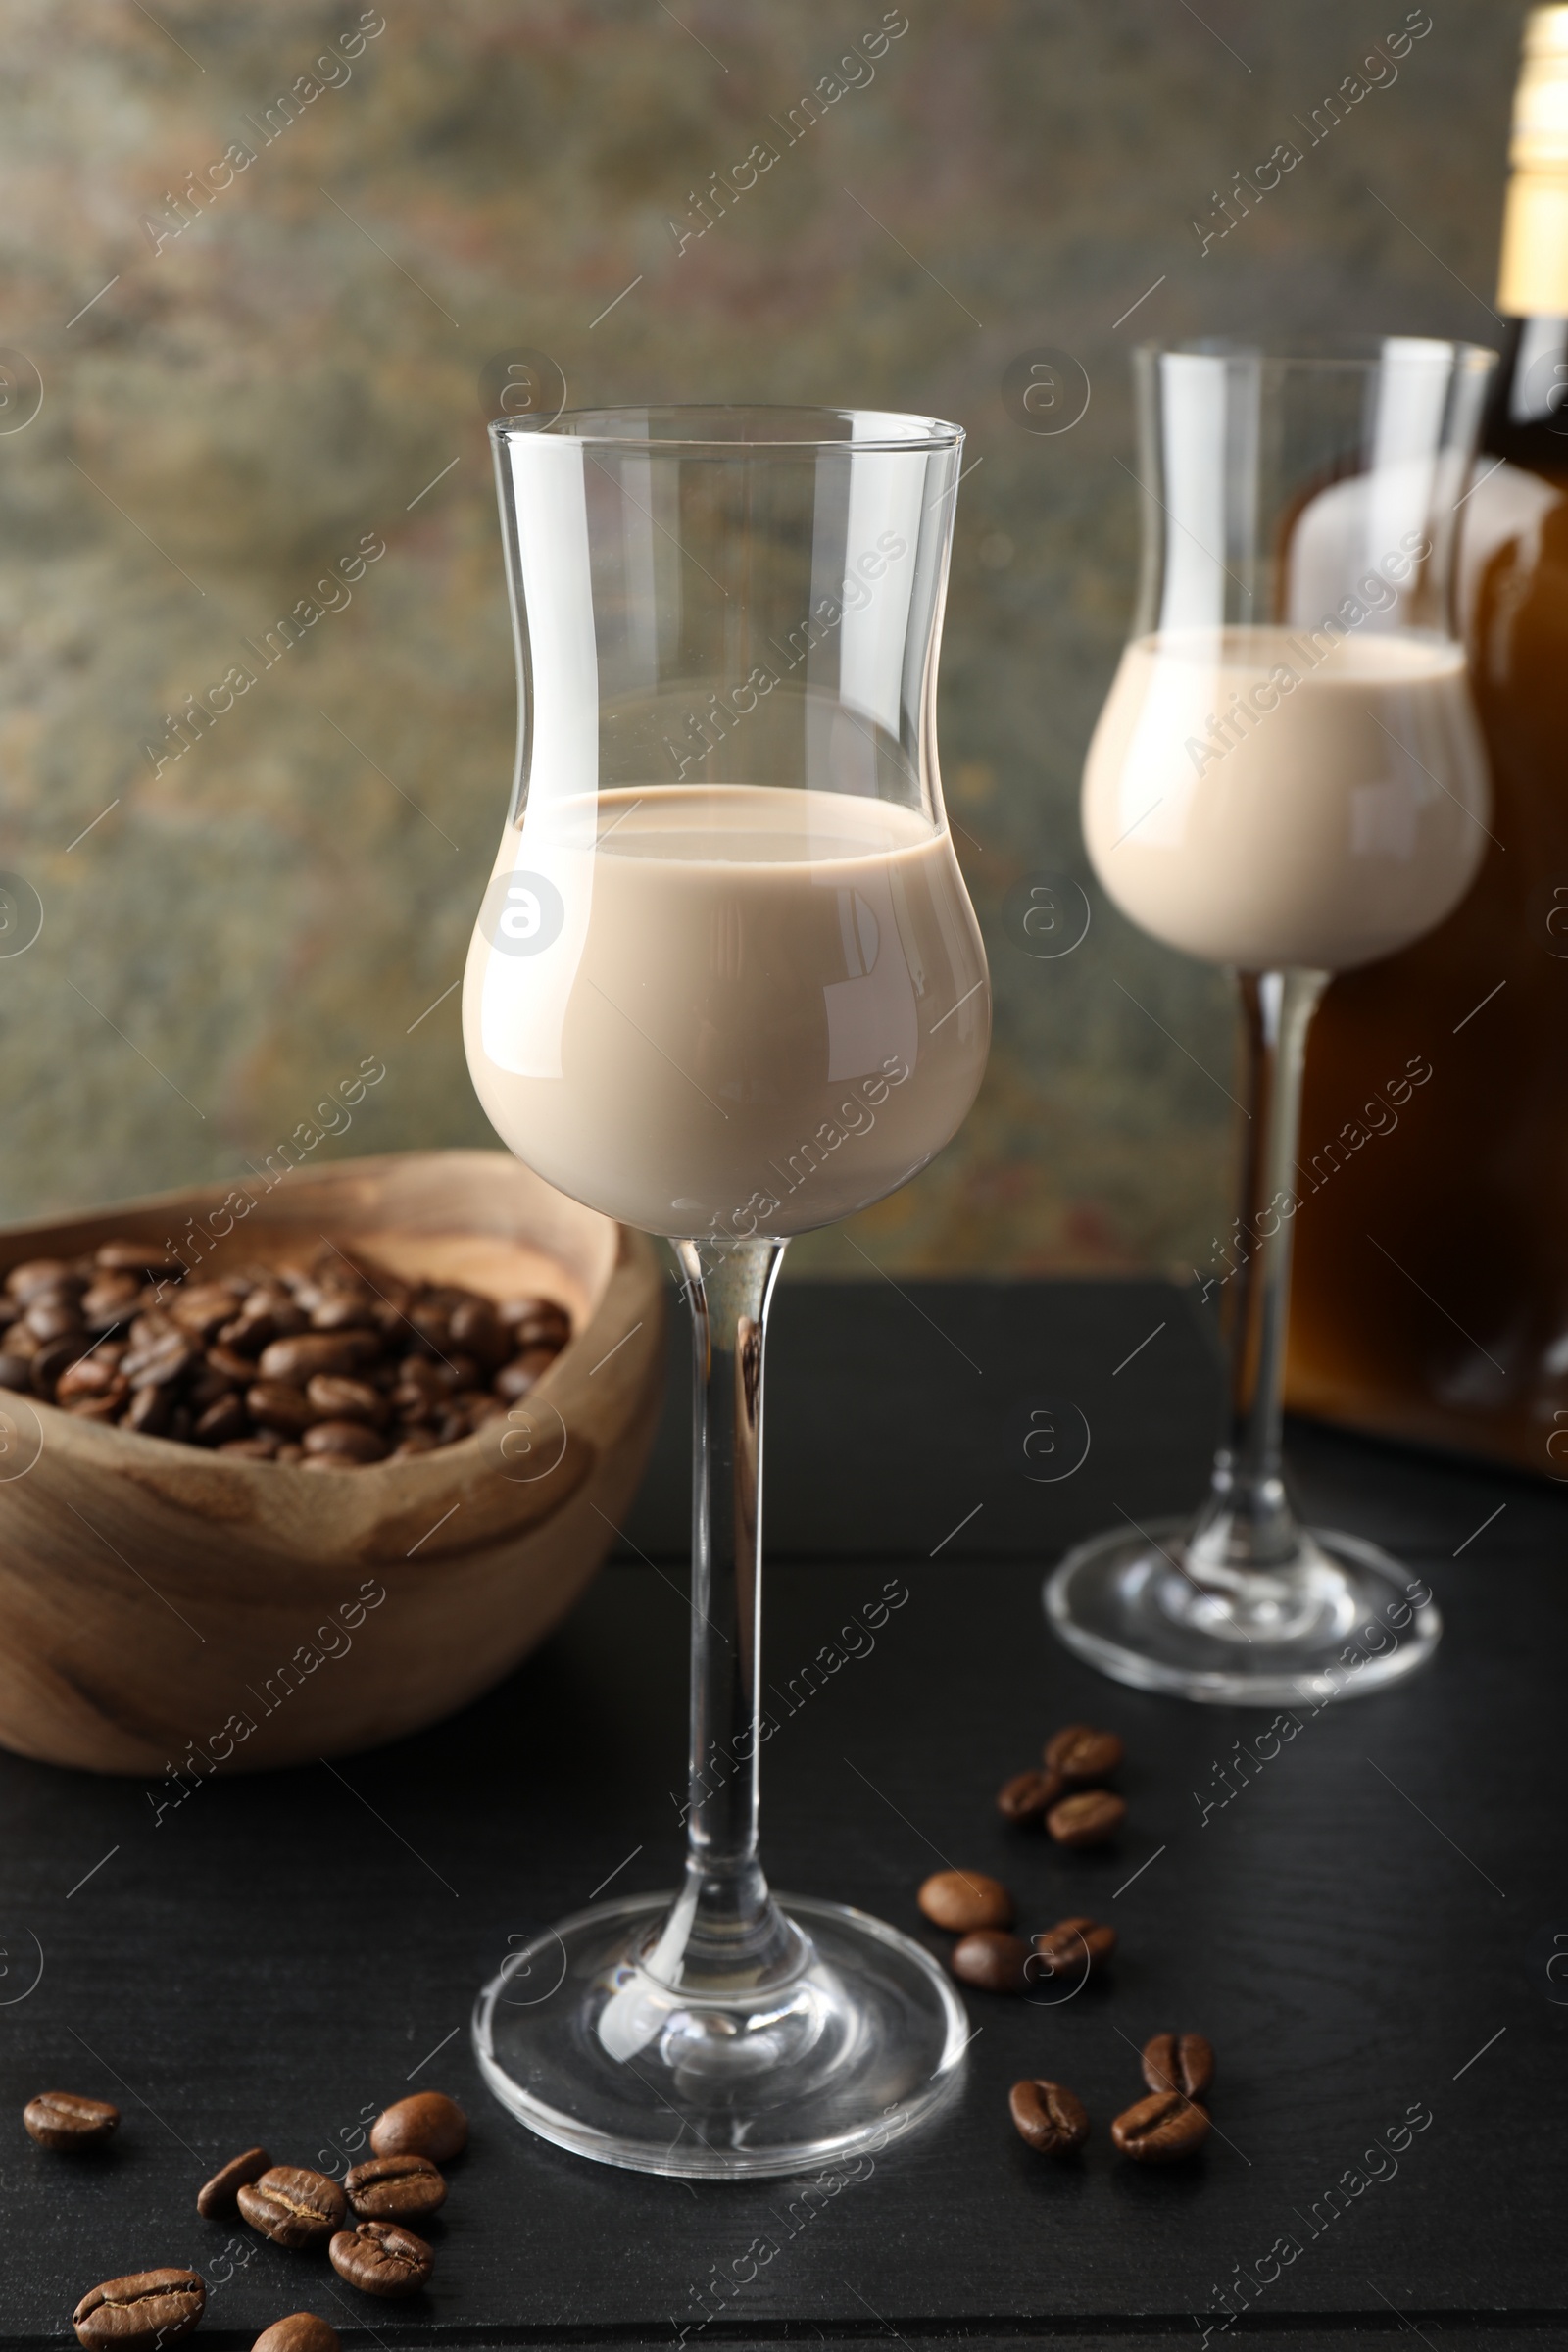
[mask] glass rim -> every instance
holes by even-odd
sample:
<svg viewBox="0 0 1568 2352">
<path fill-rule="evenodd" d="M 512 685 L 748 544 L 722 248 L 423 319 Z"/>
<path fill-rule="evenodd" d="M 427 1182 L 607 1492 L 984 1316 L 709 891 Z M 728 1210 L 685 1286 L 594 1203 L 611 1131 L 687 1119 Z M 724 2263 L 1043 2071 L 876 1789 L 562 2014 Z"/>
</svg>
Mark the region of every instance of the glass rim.
<svg viewBox="0 0 1568 2352">
<path fill-rule="evenodd" d="M 946 420 L 895 411 L 815 404 L 750 403 L 652 403 L 563 410 L 551 419 L 498 416 L 487 427 L 497 448 L 514 439 L 544 439 L 612 448 L 647 456 L 699 454 L 737 458 L 763 451 L 773 454 L 817 455 L 828 452 L 923 454 L 959 447 L 965 428 Z M 851 426 L 850 432 L 701 431 L 695 427 L 703 420 L 836 421 Z M 882 428 L 859 435 L 853 428 L 860 422 Z M 659 423 L 694 429 L 655 431 L 650 428 Z"/>
<path fill-rule="evenodd" d="M 1164 341 L 1149 340 L 1135 346 L 1134 358 L 1149 364 L 1173 356 L 1253 361 L 1264 372 L 1310 371 L 1372 372 L 1395 366 L 1441 368 L 1472 373 L 1484 372 L 1496 365 L 1500 355 L 1493 348 L 1464 339 L 1413 334 L 1264 335 L 1215 335 Z"/>
</svg>

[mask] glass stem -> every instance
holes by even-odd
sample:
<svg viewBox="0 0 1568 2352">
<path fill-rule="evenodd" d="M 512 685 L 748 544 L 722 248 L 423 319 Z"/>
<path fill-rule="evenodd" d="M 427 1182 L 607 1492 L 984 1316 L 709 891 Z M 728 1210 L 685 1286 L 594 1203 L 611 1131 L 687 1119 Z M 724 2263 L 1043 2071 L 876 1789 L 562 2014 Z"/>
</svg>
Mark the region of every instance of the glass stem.
<svg viewBox="0 0 1568 2352">
<path fill-rule="evenodd" d="M 1231 1591 L 1242 1574 L 1291 1567 L 1299 1553 L 1300 1532 L 1284 1486 L 1282 1454 L 1283 1380 L 1294 1218 L 1298 1201 L 1297 1163 L 1305 1045 L 1309 1022 L 1331 975 L 1314 969 L 1290 969 L 1238 976 L 1248 1069 L 1242 1203 L 1231 1247 L 1237 1262 L 1225 1278 L 1225 1326 L 1229 1356 L 1228 1438 L 1217 1453 L 1210 1495 L 1187 1544 L 1188 1569 L 1199 1583 Z"/>
<path fill-rule="evenodd" d="M 773 1903 L 758 1856 L 761 1575 L 761 1445 L 764 1343 L 767 1312 L 786 1245 L 760 1239 L 740 1242 L 687 1241 L 674 1245 L 686 1279 L 694 1341 L 691 1689 L 686 1871 L 682 1890 L 644 1964 L 651 1975 L 694 1997 L 717 1999 L 790 1982 L 809 1957 L 805 1939 Z"/>
</svg>

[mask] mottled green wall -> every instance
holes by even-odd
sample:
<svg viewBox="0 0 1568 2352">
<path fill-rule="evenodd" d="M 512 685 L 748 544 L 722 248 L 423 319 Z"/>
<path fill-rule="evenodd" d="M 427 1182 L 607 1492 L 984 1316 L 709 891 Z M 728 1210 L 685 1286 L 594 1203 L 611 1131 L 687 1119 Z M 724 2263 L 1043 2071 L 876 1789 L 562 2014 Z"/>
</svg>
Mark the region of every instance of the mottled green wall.
<svg viewBox="0 0 1568 2352">
<path fill-rule="evenodd" d="M 788 111 L 884 20 L 881 0 L 385 0 L 385 26 L 267 144 L 262 113 L 360 22 L 358 7 L 14 2 L 5 17 L 1 337 L 41 373 L 42 410 L 0 439 L 0 859 L 42 898 L 42 935 L 0 966 L 0 1215 L 18 1216 L 237 1171 L 274 1147 L 368 1054 L 388 1067 L 335 1151 L 489 1140 L 464 1066 L 453 985 L 503 813 L 512 754 L 514 681 L 477 376 L 490 354 L 524 345 L 552 354 L 580 402 L 750 397 L 905 407 L 958 418 L 970 432 L 944 655 L 941 731 L 949 799 L 997 978 L 997 1042 L 986 1089 L 964 1132 L 915 1185 L 858 1221 L 857 1240 L 891 1268 L 1112 1268 L 1200 1254 L 1225 1211 L 1231 1039 L 1223 982 L 1136 935 L 1098 896 L 1084 944 L 1057 961 L 1032 960 L 1007 936 L 1005 894 L 1037 868 L 1087 878 L 1074 811 L 1079 768 L 1128 610 L 1137 534 L 1125 348 L 1133 338 L 1274 324 L 1488 334 L 1518 0 L 1431 0 L 1431 30 L 1330 136 L 1309 147 L 1299 120 L 1407 16 L 1403 0 L 906 0 L 908 26 L 792 145 Z M 387 552 L 177 760 L 167 722 L 368 537 Z M 1093 389 L 1079 424 L 1039 438 L 1008 416 L 1000 381 L 1016 354 L 1047 343 L 1074 354 Z M 1291 138 L 1303 162 L 1223 241 L 1215 194 Z M 779 162 L 700 239 L 691 199 L 763 138 Z M 255 152 L 227 188 L 172 205 L 235 141 Z M 796 1253 L 821 1271 L 865 1270 L 838 1233 Z M 25 371 L 14 370 L 1 427 L 29 410 Z"/>
</svg>

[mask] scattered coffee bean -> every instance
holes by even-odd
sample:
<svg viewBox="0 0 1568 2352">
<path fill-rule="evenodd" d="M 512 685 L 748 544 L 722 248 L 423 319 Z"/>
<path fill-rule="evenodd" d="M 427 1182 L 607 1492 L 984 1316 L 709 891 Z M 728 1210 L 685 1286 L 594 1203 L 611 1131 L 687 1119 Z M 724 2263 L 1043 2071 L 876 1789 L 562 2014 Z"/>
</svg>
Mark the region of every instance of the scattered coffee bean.
<svg viewBox="0 0 1568 2352">
<path fill-rule="evenodd" d="M 1078 2096 L 1065 2086 L 1047 2080 L 1027 2080 L 1016 2082 L 1009 2091 L 1009 2108 L 1016 2131 L 1033 2147 L 1045 2155 L 1063 2156 L 1076 2151 L 1087 2138 L 1090 2127 L 1088 2114 Z"/>
<path fill-rule="evenodd" d="M 426 2156 L 412 2153 L 373 2158 L 351 2169 L 343 2182 L 351 2208 L 361 2218 L 411 2222 L 437 2211 L 447 2198 L 447 2184 L 436 2165 Z"/>
<path fill-rule="evenodd" d="M 256 2339 L 251 2352 L 340 2352 L 340 2338 L 336 2330 L 324 2321 L 310 2313 L 297 2313 L 273 2323 Z"/>
<path fill-rule="evenodd" d="M 1100 1972 L 1112 1955 L 1117 1941 L 1115 1930 L 1083 1915 L 1059 1921 L 1054 1928 L 1033 1937 L 1034 1955 L 1027 1971 L 1031 1984 L 1044 1982 L 1081 1984 Z"/>
<path fill-rule="evenodd" d="M 921 1886 L 916 1896 L 920 1910 L 937 1926 L 958 1935 L 977 1930 L 1009 1927 L 1015 1914 L 1012 1896 L 1000 1882 L 982 1873 L 952 1870 L 932 1875 Z"/>
<path fill-rule="evenodd" d="M 952 1951 L 949 1964 L 955 1976 L 967 1984 L 992 1992 L 1012 1993 L 1024 1991 L 1026 1984 L 1025 1969 L 1030 1950 L 1021 1937 L 1007 1931 L 987 1928 L 964 1935 Z"/>
<path fill-rule="evenodd" d="M 355 1470 L 393 1456 L 405 1459 L 466 1439 L 530 1390 L 571 1338 L 570 1317 L 558 1303 L 537 1298 L 497 1303 L 457 1286 L 408 1281 L 324 1243 L 310 1266 L 251 1266 L 232 1274 L 198 1280 L 152 1245 L 117 1238 L 83 1258 L 28 1260 L 9 1270 L 0 1289 L 0 1387 L 44 1399 L 79 1418 L 111 1422 L 138 1434 L 219 1449 L 238 1459 Z"/>
<path fill-rule="evenodd" d="M 36 2095 L 24 2108 L 24 2123 L 28 2133 L 39 2145 L 55 2151 L 68 2152 L 101 2147 L 112 2137 L 122 2119 L 114 2104 L 67 2092 L 53 2091 Z"/>
<path fill-rule="evenodd" d="M 362 2222 L 356 2230 L 332 2236 L 328 2251 L 333 2268 L 347 2282 L 371 2295 L 390 2298 L 411 2295 L 423 2286 L 433 2268 L 432 2250 L 424 2240 L 395 2224 L 373 2220 Z"/>
<path fill-rule="evenodd" d="M 258 2181 L 271 2167 L 271 2158 L 264 2147 L 256 2146 L 228 2161 L 198 2192 L 196 2203 L 198 2214 L 207 2219 L 229 2213 L 236 2208 L 238 2188 Z"/>
<path fill-rule="evenodd" d="M 1134 2105 L 1115 2118 L 1111 2126 L 1111 2137 L 1118 2150 L 1140 2162 L 1164 2163 L 1186 2157 L 1201 2146 L 1211 2129 L 1207 2111 L 1175 2091 L 1159 2091 Z"/>
<path fill-rule="evenodd" d="M 1034 1768 L 1017 1774 L 1004 1785 L 997 1797 L 997 1808 L 1008 1821 L 1022 1825 L 1039 1823 L 1049 1808 L 1065 1792 L 1066 1784 L 1060 1774 Z"/>
<path fill-rule="evenodd" d="M 1062 1798 L 1046 1816 L 1046 1826 L 1054 1840 L 1071 1848 L 1082 1849 L 1106 1843 L 1120 1829 L 1127 1809 L 1123 1799 L 1109 1790 L 1091 1789 Z"/>
<path fill-rule="evenodd" d="M 91 2289 L 77 2304 L 72 2320 L 78 2341 L 91 2352 L 156 2352 L 157 2347 L 196 2327 L 205 2306 L 205 2286 L 200 2275 L 185 2269 L 161 2268 L 109 2280 Z"/>
<path fill-rule="evenodd" d="M 327 2177 L 304 2168 L 277 2165 L 263 2173 L 254 2183 L 241 2184 L 237 2190 L 237 2206 L 246 2223 L 275 2243 L 292 2249 L 318 2244 L 342 2225 L 347 2211 L 343 2189 Z"/>
<path fill-rule="evenodd" d="M 1152 2091 L 1175 2091 L 1190 2100 L 1201 2101 L 1211 2085 L 1215 2069 L 1212 2046 L 1202 2034 L 1161 2033 L 1151 2037 L 1142 2050 L 1143 2077 Z"/>
<path fill-rule="evenodd" d="M 438 2164 L 447 2162 L 465 2149 L 469 2132 L 466 2117 L 455 2101 L 440 2092 L 429 2091 L 408 2096 L 384 2110 L 372 2126 L 369 2136 L 372 2151 L 377 2157 L 409 2154 L 421 2155 Z"/>
<path fill-rule="evenodd" d="M 1124 1754 L 1124 1743 L 1118 1735 L 1083 1725 L 1070 1725 L 1056 1732 L 1046 1744 L 1043 1758 L 1049 1770 L 1059 1773 L 1067 1784 L 1078 1788 L 1102 1781 L 1118 1769 Z"/>
</svg>

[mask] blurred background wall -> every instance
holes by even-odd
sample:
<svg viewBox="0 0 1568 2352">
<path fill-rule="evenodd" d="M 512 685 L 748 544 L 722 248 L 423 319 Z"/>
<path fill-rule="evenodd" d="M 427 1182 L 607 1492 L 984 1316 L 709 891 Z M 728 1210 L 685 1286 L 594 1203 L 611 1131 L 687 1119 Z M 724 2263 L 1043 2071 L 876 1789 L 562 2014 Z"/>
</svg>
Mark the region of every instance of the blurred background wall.
<svg viewBox="0 0 1568 2352">
<path fill-rule="evenodd" d="M 576 406 L 627 400 L 760 399 L 896 406 L 959 419 L 969 432 L 943 659 L 941 736 L 947 796 L 997 983 L 997 1041 L 985 1090 L 963 1133 L 918 1181 L 855 1223 L 855 1241 L 889 1269 L 1100 1270 L 1191 1263 L 1228 1215 L 1233 1034 L 1224 980 L 1133 932 L 1089 880 L 1075 816 L 1079 770 L 1131 605 L 1137 523 L 1127 349 L 1139 338 L 1276 327 L 1489 335 L 1518 0 L 444 0 L 432 5 L 11 0 L 0 87 L 0 862 L 43 906 L 40 936 L 0 962 L 0 1215 L 10 1219 L 239 1171 L 264 1157 L 368 1057 L 387 1073 L 318 1154 L 492 1140 L 465 1073 L 455 984 L 506 808 L 514 689 L 480 387 L 487 361 L 522 348 L 550 356 Z M 1025 416 L 1008 367 L 1046 346 L 1058 407 Z M 864 1273 L 839 1232 L 796 1246 L 799 1269 Z M 1043 874 L 1059 923 L 1045 958 L 1020 922 Z M 1259 201 L 1255 172 L 1284 141 L 1300 157 Z M 1398 64 L 1373 43 L 1425 24 Z M 759 142 L 777 160 L 740 188 Z"/>
</svg>

